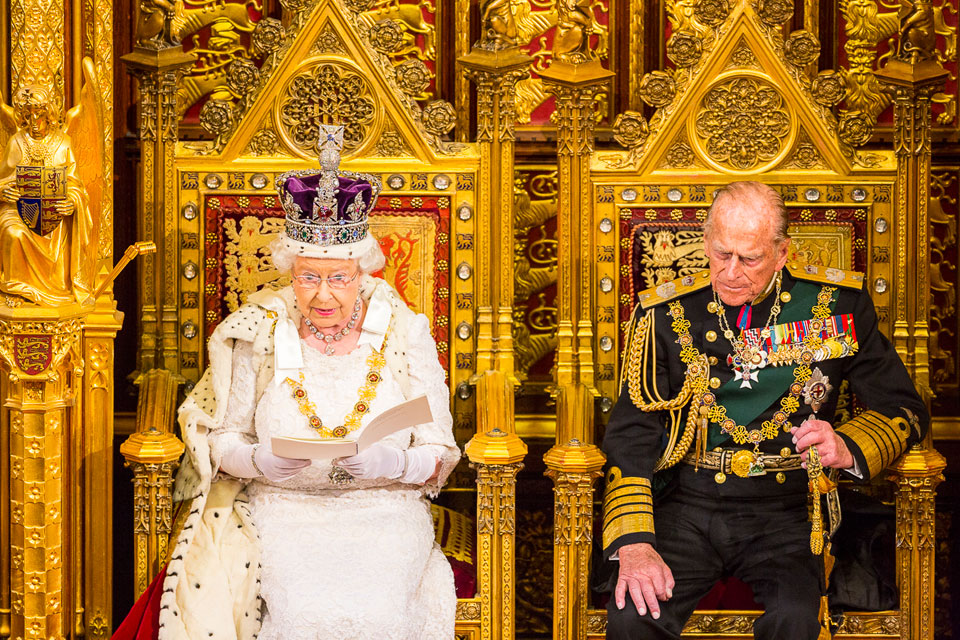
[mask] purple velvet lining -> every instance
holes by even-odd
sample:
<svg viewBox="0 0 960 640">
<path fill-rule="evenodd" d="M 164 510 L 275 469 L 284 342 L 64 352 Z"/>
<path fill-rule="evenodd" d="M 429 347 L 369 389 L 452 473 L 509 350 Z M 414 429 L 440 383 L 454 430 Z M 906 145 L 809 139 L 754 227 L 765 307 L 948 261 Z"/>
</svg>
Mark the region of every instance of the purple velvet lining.
<svg viewBox="0 0 960 640">
<path fill-rule="evenodd" d="M 336 195 L 337 207 L 337 214 L 331 222 L 350 222 L 346 215 L 346 210 L 356 197 L 358 193 L 363 194 L 364 211 L 367 211 L 371 201 L 373 188 L 367 181 L 339 176 L 339 189 Z M 320 173 L 310 175 L 289 177 L 283 187 L 292 196 L 294 203 L 301 209 L 303 218 L 311 218 L 314 202 L 317 196 L 316 188 L 320 180 Z"/>
</svg>

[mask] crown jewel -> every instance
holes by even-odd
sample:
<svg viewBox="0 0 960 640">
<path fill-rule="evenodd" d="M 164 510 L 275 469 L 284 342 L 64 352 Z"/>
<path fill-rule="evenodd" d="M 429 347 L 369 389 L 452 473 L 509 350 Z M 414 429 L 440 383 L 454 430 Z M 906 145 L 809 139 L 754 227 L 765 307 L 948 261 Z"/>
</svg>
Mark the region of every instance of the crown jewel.
<svg viewBox="0 0 960 640">
<path fill-rule="evenodd" d="M 328 246 L 358 243 L 368 235 L 368 215 L 373 209 L 383 186 L 378 176 L 338 171 L 345 130 L 341 125 L 321 125 L 318 145 L 320 172 L 313 170 L 299 170 L 283 173 L 277 177 L 276 183 L 286 215 L 285 230 L 287 236 L 294 240 L 319 246 Z"/>
</svg>

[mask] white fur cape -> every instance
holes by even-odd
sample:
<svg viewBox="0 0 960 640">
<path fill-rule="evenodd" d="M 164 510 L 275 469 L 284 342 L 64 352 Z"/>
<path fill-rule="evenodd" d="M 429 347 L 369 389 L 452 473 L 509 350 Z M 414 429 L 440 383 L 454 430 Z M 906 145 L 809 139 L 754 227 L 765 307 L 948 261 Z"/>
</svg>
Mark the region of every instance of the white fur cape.
<svg viewBox="0 0 960 640">
<path fill-rule="evenodd" d="M 188 502 L 190 509 L 171 553 L 161 599 L 158 640 L 253 640 L 259 631 L 261 615 L 258 536 L 251 519 L 243 481 L 213 477 L 220 461 L 212 459 L 206 434 L 223 423 L 231 381 L 233 342 L 243 340 L 254 344 L 258 399 L 274 375 L 274 330 L 288 319 L 297 327 L 301 318 L 290 287 L 280 291 L 262 290 L 250 296 L 247 303 L 219 324 L 209 340 L 209 366 L 177 414 L 186 449 L 175 484 L 174 497 L 177 502 Z M 387 366 L 394 372 L 406 398 L 410 393 L 406 363 L 400 354 L 406 351 L 407 324 L 415 315 L 386 281 L 366 276 L 361 285 L 361 295 L 368 303 L 373 298 L 390 303 L 389 327 L 391 338 L 385 355 Z"/>
</svg>

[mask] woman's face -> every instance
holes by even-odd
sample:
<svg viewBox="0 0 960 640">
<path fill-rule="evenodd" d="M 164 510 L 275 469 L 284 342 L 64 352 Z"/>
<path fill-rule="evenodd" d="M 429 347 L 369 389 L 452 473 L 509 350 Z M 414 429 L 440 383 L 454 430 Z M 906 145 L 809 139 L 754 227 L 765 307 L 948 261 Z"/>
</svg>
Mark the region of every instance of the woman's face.
<svg viewBox="0 0 960 640">
<path fill-rule="evenodd" d="M 293 287 L 299 312 L 317 328 L 328 329 L 345 324 L 349 320 L 359 294 L 360 280 L 359 268 L 356 260 L 342 260 L 323 258 L 313 258 L 297 257 L 292 268 Z"/>
</svg>

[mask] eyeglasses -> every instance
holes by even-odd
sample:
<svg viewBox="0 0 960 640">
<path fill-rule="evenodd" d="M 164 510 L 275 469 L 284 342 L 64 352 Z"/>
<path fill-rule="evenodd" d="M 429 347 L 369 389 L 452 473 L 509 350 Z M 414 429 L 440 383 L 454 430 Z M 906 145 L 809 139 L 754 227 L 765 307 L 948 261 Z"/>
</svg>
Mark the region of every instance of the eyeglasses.
<svg viewBox="0 0 960 640">
<path fill-rule="evenodd" d="M 325 280 L 331 289 L 338 290 L 344 289 L 359 276 L 359 271 L 352 276 L 348 276 L 344 274 L 335 274 L 326 278 L 311 274 L 293 275 L 292 278 L 295 284 L 304 289 L 317 289 Z"/>
</svg>

